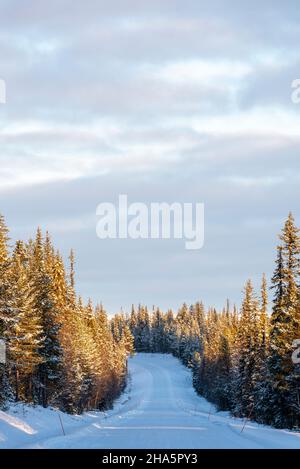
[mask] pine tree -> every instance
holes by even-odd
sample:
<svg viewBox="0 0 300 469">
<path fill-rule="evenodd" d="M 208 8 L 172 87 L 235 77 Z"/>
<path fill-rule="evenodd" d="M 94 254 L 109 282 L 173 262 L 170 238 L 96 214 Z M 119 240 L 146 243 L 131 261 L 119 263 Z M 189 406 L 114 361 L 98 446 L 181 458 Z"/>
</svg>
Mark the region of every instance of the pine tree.
<svg viewBox="0 0 300 469">
<path fill-rule="evenodd" d="M 133 332 L 135 340 L 135 347 L 136 351 L 141 352 L 149 352 L 151 347 L 151 339 L 150 320 L 148 311 L 146 307 L 139 305 L 136 322 L 136 326 L 134 332 Z"/>
<path fill-rule="evenodd" d="M 9 239 L 8 232 L 5 222 L 4 217 L 0 214 L 0 338 L 4 338 L 5 341 L 9 337 L 10 331 L 14 324 L 15 318 L 14 311 L 12 306 L 11 295 L 9 280 L 10 260 L 8 244 Z M 9 382 L 9 368 L 8 364 L 0 364 L 0 406 L 5 406 L 6 401 L 12 397 L 12 393 Z"/>
<path fill-rule="evenodd" d="M 187 348 L 188 348 L 189 332 L 188 323 L 190 319 L 190 312 L 186 304 L 184 303 L 177 313 L 176 321 L 178 330 L 178 338 L 179 356 L 185 365 L 187 365 L 189 361 L 189 356 Z"/>
<path fill-rule="evenodd" d="M 179 355 L 179 341 L 178 337 L 177 324 L 175 320 L 174 315 L 172 310 L 168 310 L 164 318 L 164 328 L 166 339 L 166 349 L 168 353 L 172 353 L 174 356 L 178 357 Z"/>
<path fill-rule="evenodd" d="M 12 294 L 12 305 L 15 317 L 15 321 L 10 329 L 9 337 L 7 342 L 8 346 L 8 354 L 11 367 L 14 371 L 15 387 L 15 400 L 23 399 L 29 401 L 33 399 L 32 393 L 33 383 L 33 374 L 36 366 L 42 362 L 42 359 L 39 352 L 42 342 L 42 329 L 39 316 L 33 305 L 34 301 L 33 288 L 28 276 L 27 263 L 27 256 L 25 246 L 20 240 L 16 245 L 12 258 L 10 277 L 10 286 Z"/>
<path fill-rule="evenodd" d="M 254 400 L 254 390 L 256 383 L 254 377 L 254 373 L 256 361 L 257 347 L 258 326 L 259 304 L 257 299 L 254 294 L 252 283 L 249 279 L 245 285 L 244 298 L 242 306 L 237 339 L 237 354 L 235 364 L 235 376 L 233 384 L 235 393 L 234 398 L 235 398 L 234 413 L 238 416 L 244 416 L 249 417 L 253 412 L 255 403 Z"/>
<path fill-rule="evenodd" d="M 216 374 L 215 385 L 215 398 L 214 400 L 217 405 L 219 410 L 230 410 L 232 406 L 231 399 L 231 391 L 229 385 L 231 369 L 231 356 L 230 341 L 230 337 L 226 330 L 221 334 L 220 338 L 218 356 L 215 367 Z"/>
<path fill-rule="evenodd" d="M 125 345 L 126 353 L 131 357 L 134 353 L 134 338 L 131 332 L 128 324 L 126 319 L 123 314 L 116 314 L 111 320 L 111 328 L 114 340 L 118 343 L 123 340 Z"/>
<path fill-rule="evenodd" d="M 267 282 L 265 274 L 263 274 L 261 289 L 261 303 L 259 325 L 260 334 L 259 339 L 261 350 L 262 355 L 263 353 L 263 359 L 265 359 L 267 351 L 268 345 L 268 333 L 269 325 L 268 310 L 267 312 L 268 306 L 268 299 Z"/>
<path fill-rule="evenodd" d="M 151 325 L 151 351 L 155 353 L 155 352 L 160 353 L 165 353 L 166 351 L 166 345 L 164 327 L 164 320 L 163 315 L 159 309 L 158 307 L 152 314 Z"/>
<path fill-rule="evenodd" d="M 37 376 L 37 383 L 38 401 L 46 408 L 49 402 L 54 403 L 60 392 L 60 388 L 62 383 L 62 359 L 63 353 L 59 338 L 59 333 L 61 326 L 61 317 L 55 305 L 55 297 L 53 289 L 53 266 L 51 261 L 50 265 L 45 262 L 45 254 L 42 234 L 40 229 L 38 229 L 33 247 L 32 259 L 30 264 L 32 269 L 30 273 L 34 292 L 34 309 L 39 312 L 42 329 L 42 344 L 40 350 L 40 354 L 42 362 L 39 366 Z"/>
<path fill-rule="evenodd" d="M 255 363 L 253 373 L 254 388 L 253 392 L 254 398 L 254 407 L 252 415 L 258 421 L 262 422 L 266 421 L 266 410 L 268 406 L 268 400 L 269 386 L 268 388 L 269 377 L 267 363 L 269 344 L 269 321 L 267 309 L 268 303 L 267 283 L 265 273 L 262 278 L 261 291 L 261 297 L 257 331 L 256 346 Z"/>
<path fill-rule="evenodd" d="M 286 222 L 280 237 L 282 243 L 278 248 L 278 253 L 275 272 L 272 279 L 273 287 L 275 292 L 273 312 L 271 317 L 270 340 L 269 373 L 270 377 L 269 390 L 269 405 L 272 410 L 272 414 L 271 423 L 278 427 L 291 427 L 299 425 L 300 416 L 298 404 L 297 383 L 299 384 L 299 378 L 295 377 L 295 369 L 291 359 L 292 351 L 292 344 L 299 331 L 299 324 L 297 318 L 297 306 L 299 295 L 298 284 L 299 280 L 300 244 L 299 231 L 295 225 L 292 214 L 290 214 Z"/>
<path fill-rule="evenodd" d="M 10 264 L 10 260 L 8 244 L 9 238 L 8 233 L 8 229 L 5 224 L 4 217 L 0 214 L 0 335 L 5 335 L 6 329 L 10 327 L 10 323 L 14 323 L 14 312 L 11 303 L 10 287 L 9 280 Z"/>
</svg>

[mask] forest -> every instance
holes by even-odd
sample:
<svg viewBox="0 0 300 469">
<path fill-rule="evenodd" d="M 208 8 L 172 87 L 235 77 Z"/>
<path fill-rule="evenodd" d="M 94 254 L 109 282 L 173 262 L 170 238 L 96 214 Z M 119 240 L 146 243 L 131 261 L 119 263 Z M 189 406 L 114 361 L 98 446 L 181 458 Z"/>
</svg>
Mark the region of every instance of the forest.
<svg viewBox="0 0 300 469">
<path fill-rule="evenodd" d="M 246 281 L 241 309 L 230 307 L 229 300 L 222 312 L 210 307 L 207 312 L 201 302 L 189 307 L 184 304 L 175 316 L 171 310 L 164 314 L 159 309 L 149 314 L 146 307 L 139 306 L 137 313 L 133 308 L 128 324 L 134 336 L 135 351 L 172 353 L 186 365 L 192 369 L 194 386 L 197 392 L 216 405 L 219 410 L 229 410 L 235 416 L 248 418 L 280 428 L 300 428 L 300 365 L 292 361 L 294 341 L 300 338 L 300 237 L 292 213 L 288 218 L 279 237 L 276 264 L 269 289 L 265 275 L 262 276 L 261 289 L 258 295 L 254 290 L 251 280 Z M 272 308 L 269 313 L 268 293 L 270 289 L 272 297 Z"/>
<path fill-rule="evenodd" d="M 9 241 L 8 230 L 2 216 L 0 222 L 0 337 L 4 338 L 6 343 L 6 363 L 0 365 L 0 404 L 5 407 L 11 401 L 20 401 L 47 406 L 54 406 L 71 413 L 92 409 L 108 408 L 126 385 L 127 356 L 132 352 L 132 337 L 128 327 L 124 326 L 122 335 L 113 336 L 110 321 L 102 306 L 98 305 L 94 308 L 90 300 L 85 306 L 80 297 L 76 296 L 75 287 L 74 256 L 72 250 L 69 257 L 69 270 L 67 274 L 60 253 L 55 250 L 48 233 L 44 236 L 39 228 L 34 239 L 27 242 L 17 241 L 11 252 L 8 247 Z"/>
<path fill-rule="evenodd" d="M 192 371 L 194 387 L 198 393 L 216 405 L 217 409 L 230 411 L 234 416 L 247 418 L 279 428 L 300 429 L 300 365 L 292 361 L 293 342 L 300 338 L 300 235 L 292 214 L 290 213 L 279 237 L 274 272 L 269 285 L 263 274 L 260 292 L 255 292 L 251 280 L 246 281 L 241 307 L 231 306 L 228 300 L 222 311 L 205 307 L 200 301 L 188 307 L 185 303 L 176 314 L 171 310 L 163 313 L 158 307 L 148 311 L 146 306 L 133 307 L 129 314 L 122 313 L 109 317 L 100 303 L 94 309 L 91 300 L 85 305 L 75 291 L 74 253 L 70 253 L 68 270 L 64 265 L 61 255 L 54 249 L 48 232 L 44 236 L 38 228 L 35 239 L 26 242 L 18 241 L 10 250 L 8 230 L 2 216 L 0 222 L 0 334 L 7 342 L 7 361 L 1 365 L 0 398 L 1 406 L 5 407 L 12 401 L 22 401 L 35 404 L 56 406 L 67 412 L 80 413 L 88 409 L 102 409 L 110 406 L 126 385 L 128 357 L 136 352 L 171 353 Z"/>
</svg>

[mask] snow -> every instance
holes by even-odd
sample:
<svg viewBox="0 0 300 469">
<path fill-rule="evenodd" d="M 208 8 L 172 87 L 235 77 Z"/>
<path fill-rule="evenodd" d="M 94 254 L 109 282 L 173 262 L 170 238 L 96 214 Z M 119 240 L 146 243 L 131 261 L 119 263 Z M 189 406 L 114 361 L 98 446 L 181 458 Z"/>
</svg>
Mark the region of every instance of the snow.
<svg viewBox="0 0 300 469">
<path fill-rule="evenodd" d="M 169 355 L 140 353 L 129 360 L 130 379 L 126 390 L 115 404 L 114 408 L 107 412 L 88 412 L 81 416 L 71 416 L 53 409 L 46 409 L 19 404 L 10 408 L 8 412 L 0 412 L 0 448 L 133 448 L 159 449 L 204 448 L 210 449 L 219 448 L 300 448 L 300 433 L 274 429 L 247 421 L 244 429 L 244 420 L 232 418 L 227 412 L 216 412 L 215 408 L 204 399 L 196 395 L 192 387 L 191 374 L 177 359 Z M 64 437 L 61 420 L 66 434 Z"/>
</svg>

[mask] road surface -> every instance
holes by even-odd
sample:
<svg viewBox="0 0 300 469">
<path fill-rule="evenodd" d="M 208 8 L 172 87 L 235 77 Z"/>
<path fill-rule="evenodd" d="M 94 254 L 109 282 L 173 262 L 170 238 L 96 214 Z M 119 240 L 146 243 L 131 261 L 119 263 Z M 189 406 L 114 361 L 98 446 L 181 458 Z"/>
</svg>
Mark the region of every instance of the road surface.
<svg viewBox="0 0 300 469">
<path fill-rule="evenodd" d="M 50 418 L 47 413 L 48 429 L 46 429 L 42 411 L 39 420 L 36 416 L 33 422 L 29 415 L 23 424 L 28 426 L 25 440 L 17 440 L 18 447 L 35 448 L 139 448 L 151 449 L 160 448 L 166 449 L 195 448 L 300 448 L 300 434 L 279 430 L 249 422 L 246 425 L 243 431 L 244 421 L 240 419 L 234 419 L 226 412 L 219 413 L 204 399 L 196 395 L 192 387 L 191 372 L 181 365 L 177 359 L 169 355 L 153 354 L 138 354 L 129 361 L 130 378 L 127 389 L 118 401 L 113 409 L 105 414 L 97 412 L 90 412 L 78 417 L 71 417 L 61 413 L 66 435 L 65 437 L 62 433 L 57 415 L 53 410 Z M 43 427 L 39 431 L 38 422 L 41 428 L 43 420 Z M 3 447 L 9 447 L 9 438 L 7 444 Z M 19 415 L 17 419 L 22 423 Z"/>
</svg>

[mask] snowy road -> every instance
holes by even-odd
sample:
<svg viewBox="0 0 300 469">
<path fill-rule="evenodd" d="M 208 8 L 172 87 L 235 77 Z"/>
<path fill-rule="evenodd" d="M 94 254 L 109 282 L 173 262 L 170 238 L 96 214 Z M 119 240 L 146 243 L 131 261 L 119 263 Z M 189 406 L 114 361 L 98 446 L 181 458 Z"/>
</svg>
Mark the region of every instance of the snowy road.
<svg viewBox="0 0 300 469">
<path fill-rule="evenodd" d="M 23 417 L 18 410 L 15 415 L 11 413 L 0 416 L 0 447 L 55 448 L 217 448 L 300 448 L 300 433 L 278 430 L 248 422 L 242 434 L 243 420 L 233 419 L 225 412 L 219 413 L 205 400 L 196 395 L 192 388 L 190 372 L 181 365 L 177 359 L 168 355 L 152 354 L 138 354 L 129 362 L 130 380 L 127 390 L 121 397 L 115 407 L 105 415 L 98 412 L 89 412 L 83 416 L 73 417 L 61 414 L 66 433 L 63 437 L 57 412 L 46 410 L 28 410 Z"/>
</svg>

